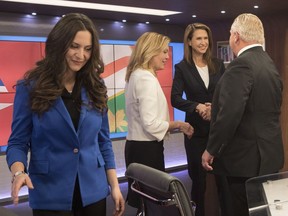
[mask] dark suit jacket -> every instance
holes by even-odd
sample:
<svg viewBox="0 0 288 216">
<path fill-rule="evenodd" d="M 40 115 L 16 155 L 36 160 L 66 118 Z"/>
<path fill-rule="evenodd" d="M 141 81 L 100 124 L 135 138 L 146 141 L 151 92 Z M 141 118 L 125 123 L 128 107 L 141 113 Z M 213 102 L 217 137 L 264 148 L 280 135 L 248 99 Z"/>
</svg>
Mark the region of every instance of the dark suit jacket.
<svg viewBox="0 0 288 216">
<path fill-rule="evenodd" d="M 284 160 L 282 138 L 279 119 L 282 100 L 282 82 L 273 62 L 266 52 L 260 46 L 249 49 L 245 51 L 231 63 L 217 85 L 214 95 L 212 106 L 212 114 L 209 140 L 207 146 L 207 151 L 215 157 L 213 165 L 215 173 L 224 173 L 230 176 L 249 177 L 267 174 L 275 172 L 282 168 Z"/>
<path fill-rule="evenodd" d="M 182 111 L 186 112 L 185 121 L 190 123 L 194 128 L 194 137 L 207 137 L 209 133 L 209 121 L 204 121 L 196 111 L 196 107 L 199 103 L 212 102 L 213 95 L 215 88 L 216 84 L 222 75 L 225 69 L 223 62 L 224 61 L 214 58 L 213 61 L 216 67 L 216 73 L 210 74 L 209 77 L 209 83 L 208 90 L 206 87 L 194 63 L 193 65 L 192 65 L 183 60 L 179 63 L 175 65 L 175 73 L 173 81 L 171 96 L 171 100 L 172 106 Z M 182 97 L 184 91 L 186 95 L 186 99 Z"/>
</svg>

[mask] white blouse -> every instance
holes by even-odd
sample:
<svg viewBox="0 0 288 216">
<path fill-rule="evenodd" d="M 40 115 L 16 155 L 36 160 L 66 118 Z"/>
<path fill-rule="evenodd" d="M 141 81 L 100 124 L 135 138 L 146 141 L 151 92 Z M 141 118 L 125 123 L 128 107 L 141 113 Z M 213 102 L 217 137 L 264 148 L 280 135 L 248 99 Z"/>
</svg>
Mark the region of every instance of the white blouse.
<svg viewBox="0 0 288 216">
<path fill-rule="evenodd" d="M 208 67 L 207 65 L 203 67 L 200 67 L 196 65 L 198 71 L 207 89 L 209 85 L 209 72 Z"/>
</svg>

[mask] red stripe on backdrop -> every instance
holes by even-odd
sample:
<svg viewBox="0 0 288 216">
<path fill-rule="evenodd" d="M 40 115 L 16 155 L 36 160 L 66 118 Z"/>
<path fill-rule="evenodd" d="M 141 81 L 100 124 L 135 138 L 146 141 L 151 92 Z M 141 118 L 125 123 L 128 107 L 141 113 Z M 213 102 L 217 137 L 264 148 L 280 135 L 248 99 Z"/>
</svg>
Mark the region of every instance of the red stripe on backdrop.
<svg viewBox="0 0 288 216">
<path fill-rule="evenodd" d="M 14 90 L 13 87 L 18 79 L 22 78 L 24 73 L 28 70 L 35 66 L 36 61 L 41 60 L 41 46 L 39 42 L 14 42 L 0 41 L 1 52 L 0 53 L 1 64 L 0 71 L 0 77 L 9 92 L 15 92 L 15 88 Z"/>
<path fill-rule="evenodd" d="M 108 77 L 108 76 L 112 75 L 116 72 L 126 67 L 127 67 L 129 60 L 130 57 L 128 56 L 124 57 L 123 57 L 112 62 L 104 66 L 104 72 L 102 76 L 104 78 Z"/>
</svg>

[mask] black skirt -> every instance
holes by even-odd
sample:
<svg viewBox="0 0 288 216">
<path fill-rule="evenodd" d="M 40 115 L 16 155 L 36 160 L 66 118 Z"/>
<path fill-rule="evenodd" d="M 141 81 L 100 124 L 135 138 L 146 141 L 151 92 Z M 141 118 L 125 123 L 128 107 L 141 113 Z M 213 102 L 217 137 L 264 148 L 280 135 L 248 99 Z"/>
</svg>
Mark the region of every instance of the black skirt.
<svg viewBox="0 0 288 216">
<path fill-rule="evenodd" d="M 132 163 L 138 163 L 146 165 L 162 171 L 165 171 L 164 153 L 164 143 L 163 141 L 157 142 L 159 141 L 141 141 L 127 140 L 125 146 L 125 157 L 126 167 L 127 167 Z M 140 209 L 141 205 L 140 197 L 134 192 L 132 191 L 130 187 L 133 181 L 129 180 L 128 181 L 128 192 L 126 200 L 130 206 Z"/>
</svg>

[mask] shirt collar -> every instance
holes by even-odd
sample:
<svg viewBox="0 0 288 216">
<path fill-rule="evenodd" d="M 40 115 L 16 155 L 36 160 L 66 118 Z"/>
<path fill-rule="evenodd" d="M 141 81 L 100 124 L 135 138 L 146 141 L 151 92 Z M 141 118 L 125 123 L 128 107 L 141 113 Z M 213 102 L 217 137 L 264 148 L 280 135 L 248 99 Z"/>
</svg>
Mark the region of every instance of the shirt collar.
<svg viewBox="0 0 288 216">
<path fill-rule="evenodd" d="M 251 48 L 261 46 L 262 48 L 262 45 L 260 44 L 254 44 L 246 46 L 239 51 L 237 55 L 237 57 L 245 51 Z"/>
</svg>

